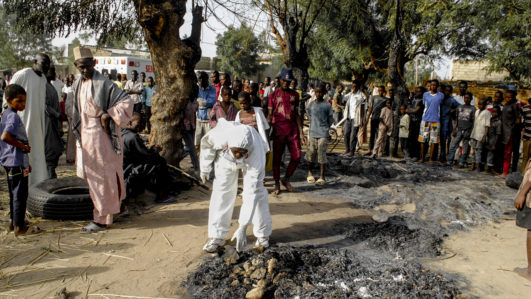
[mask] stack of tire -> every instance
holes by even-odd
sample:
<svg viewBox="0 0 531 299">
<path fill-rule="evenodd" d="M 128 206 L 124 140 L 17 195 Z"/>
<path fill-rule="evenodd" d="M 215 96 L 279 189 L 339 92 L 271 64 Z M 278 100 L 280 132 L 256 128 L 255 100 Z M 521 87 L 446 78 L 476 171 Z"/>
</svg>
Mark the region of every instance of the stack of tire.
<svg viewBox="0 0 531 299">
<path fill-rule="evenodd" d="M 34 217 L 40 217 L 44 219 L 61 220 L 89 220 L 93 218 L 93 211 L 94 207 L 88 191 L 88 186 L 85 181 L 77 177 L 65 177 L 67 178 L 51 179 L 43 181 L 29 188 L 29 193 L 27 205 L 27 211 Z"/>
</svg>

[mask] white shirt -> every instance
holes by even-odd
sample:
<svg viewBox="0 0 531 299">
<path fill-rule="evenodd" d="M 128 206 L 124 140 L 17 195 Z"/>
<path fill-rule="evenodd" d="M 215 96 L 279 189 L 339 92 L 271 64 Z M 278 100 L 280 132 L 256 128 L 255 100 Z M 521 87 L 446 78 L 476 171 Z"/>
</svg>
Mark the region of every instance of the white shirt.
<svg viewBox="0 0 531 299">
<path fill-rule="evenodd" d="M 73 100 L 74 95 L 73 94 L 73 90 L 72 85 L 70 86 L 64 85 L 62 89 L 62 93 L 66 94 L 66 100 Z"/>
<path fill-rule="evenodd" d="M 408 114 L 404 114 L 400 119 L 399 128 L 399 138 L 408 138 L 409 134 L 410 118 Z"/>
<path fill-rule="evenodd" d="M 129 91 L 142 92 L 144 87 L 144 86 L 142 82 L 138 80 L 135 82 L 131 81 L 133 80 L 128 80 L 124 88 L 125 91 Z M 137 104 L 141 102 L 141 94 L 130 94 L 129 96 L 133 101 L 134 104 Z"/>
<path fill-rule="evenodd" d="M 478 141 L 482 141 L 483 137 L 486 135 L 487 131 L 486 127 L 490 126 L 491 113 L 486 109 L 482 111 L 476 110 L 474 124 L 473 129 L 471 133 L 471 138 L 474 139 Z"/>
<path fill-rule="evenodd" d="M 458 95 L 459 94 L 455 94 L 451 96 L 461 105 L 464 105 L 464 96 Z M 476 100 L 476 99 L 473 95 L 470 105 L 475 107 L 477 108 L 476 104 L 475 106 Z"/>
<path fill-rule="evenodd" d="M 264 92 L 263 97 L 264 98 L 268 97 L 271 92 L 272 94 L 272 90 L 273 91 L 271 86 L 267 86 L 264 88 Z"/>
<path fill-rule="evenodd" d="M 348 118 L 352 120 L 353 122 L 353 126 L 359 126 L 361 122 L 361 105 L 365 102 L 367 98 L 365 94 L 359 90 L 355 93 L 353 92 L 349 93 L 348 97 L 347 106 L 349 107 L 348 111 Z"/>
</svg>

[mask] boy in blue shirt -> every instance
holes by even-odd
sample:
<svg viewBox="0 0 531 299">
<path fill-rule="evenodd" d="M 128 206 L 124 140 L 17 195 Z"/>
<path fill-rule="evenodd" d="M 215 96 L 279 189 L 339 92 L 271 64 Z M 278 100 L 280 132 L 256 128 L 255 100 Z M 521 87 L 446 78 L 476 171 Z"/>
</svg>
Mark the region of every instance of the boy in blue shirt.
<svg viewBox="0 0 531 299">
<path fill-rule="evenodd" d="M 440 106 L 444 98 L 444 94 L 437 91 L 439 84 L 438 80 L 433 79 L 430 83 L 430 91 L 423 94 L 423 101 L 425 108 L 420 128 L 420 132 L 418 140 L 421 144 L 420 162 L 423 163 L 425 160 L 425 145 L 429 143 L 430 145 L 430 162 L 434 163 L 434 153 L 435 145 L 439 143 L 440 117 Z"/>
<path fill-rule="evenodd" d="M 328 142 L 330 126 L 334 123 L 332 107 L 329 102 L 324 100 L 324 96 L 326 91 L 326 84 L 320 84 L 318 88 L 315 89 L 316 100 L 311 102 L 308 106 L 307 112 L 310 117 L 309 143 L 306 156 L 308 163 L 308 170 L 307 183 L 315 183 L 318 185 L 323 185 L 326 183 L 325 174 L 325 166 L 327 162 L 326 152 L 328 148 Z M 311 170 L 312 163 L 316 161 L 320 164 L 320 177 L 316 182 Z"/>
<path fill-rule="evenodd" d="M 25 221 L 26 205 L 28 194 L 28 176 L 31 171 L 29 163 L 28 154 L 31 150 L 23 123 L 17 113 L 24 110 L 26 105 L 26 92 L 22 86 L 15 84 L 10 84 L 5 91 L 5 97 L 9 108 L 3 114 L 0 123 L 0 129 L 1 133 L 0 142 L 0 164 L 5 168 L 10 198 L 10 215 L 11 221 L 9 229 L 14 230 L 15 236 L 24 234 L 28 231 L 28 226 Z"/>
</svg>

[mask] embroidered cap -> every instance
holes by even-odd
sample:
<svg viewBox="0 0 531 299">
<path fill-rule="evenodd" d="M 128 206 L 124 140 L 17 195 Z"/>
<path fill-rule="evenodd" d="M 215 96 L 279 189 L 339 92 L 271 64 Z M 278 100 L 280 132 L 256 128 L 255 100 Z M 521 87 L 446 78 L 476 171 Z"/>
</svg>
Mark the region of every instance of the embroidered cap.
<svg viewBox="0 0 531 299">
<path fill-rule="evenodd" d="M 85 47 L 75 47 L 73 50 L 73 52 L 75 60 L 77 60 L 87 58 L 94 58 L 90 49 Z"/>
</svg>

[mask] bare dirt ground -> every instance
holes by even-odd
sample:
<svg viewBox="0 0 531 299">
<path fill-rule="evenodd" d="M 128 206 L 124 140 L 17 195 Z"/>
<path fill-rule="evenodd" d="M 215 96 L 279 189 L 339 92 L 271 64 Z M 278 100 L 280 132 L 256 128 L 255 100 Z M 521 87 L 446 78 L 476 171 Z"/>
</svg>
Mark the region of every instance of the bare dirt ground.
<svg viewBox="0 0 531 299">
<path fill-rule="evenodd" d="M 79 229 L 87 222 L 64 222 L 30 219 L 33 225 L 39 226 L 44 232 L 17 238 L 7 231 L 8 211 L 6 186 L 4 178 L 0 183 L 0 225 L 0 298 L 52 298 L 64 287 L 70 298 L 181 298 L 190 297 L 182 284 L 207 256 L 201 249 L 207 238 L 207 225 L 209 194 L 198 188 L 182 192 L 173 204 L 153 205 L 154 196 L 147 194 L 138 200 L 146 205 L 127 218 L 120 219 L 109 231 L 88 235 L 79 234 Z M 345 186 L 333 174 L 329 181 L 337 181 L 320 190 L 307 186 L 302 178 L 305 172 L 301 169 L 294 185 L 301 192 L 292 194 L 284 193 L 269 198 L 273 220 L 273 233 L 271 240 L 273 244 L 303 245 L 308 244 L 338 248 L 346 248 L 353 245 L 337 228 L 373 222 L 372 217 L 383 213 L 391 215 L 419 212 L 429 216 L 418 203 L 396 200 L 402 198 L 401 185 L 395 182 L 359 189 L 365 182 Z M 498 216 L 495 221 L 487 220 L 468 225 L 466 215 L 460 218 L 465 228 L 446 237 L 442 246 L 445 252 L 442 258 L 424 260 L 423 264 L 432 269 L 445 272 L 458 278 L 463 297 L 502 298 L 526 298 L 531 290 L 531 283 L 512 271 L 516 267 L 522 267 L 526 264 L 525 253 L 525 231 L 514 226 L 514 216 L 510 214 Z M 467 174 L 459 181 L 461 188 L 447 189 L 435 184 L 417 189 L 406 190 L 405 194 L 427 190 L 451 193 L 447 196 L 487 196 L 498 189 L 508 203 L 516 191 L 506 188 L 501 178 L 482 175 L 478 177 Z M 59 176 L 73 176 L 73 167 L 62 165 L 59 170 Z M 474 194 L 478 189 L 462 190 L 462 186 L 467 185 L 487 186 L 483 194 Z M 370 199 L 373 195 L 388 199 L 385 204 L 372 205 Z M 233 231 L 237 226 L 236 221 L 242 199 L 238 199 L 232 224 Z M 355 204 L 356 195 L 369 199 L 369 204 Z M 455 214 L 459 216 L 459 210 L 467 206 L 455 206 Z M 249 229 L 248 242 L 255 242 Z"/>
</svg>

